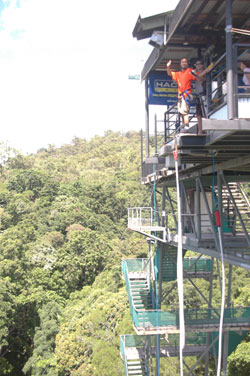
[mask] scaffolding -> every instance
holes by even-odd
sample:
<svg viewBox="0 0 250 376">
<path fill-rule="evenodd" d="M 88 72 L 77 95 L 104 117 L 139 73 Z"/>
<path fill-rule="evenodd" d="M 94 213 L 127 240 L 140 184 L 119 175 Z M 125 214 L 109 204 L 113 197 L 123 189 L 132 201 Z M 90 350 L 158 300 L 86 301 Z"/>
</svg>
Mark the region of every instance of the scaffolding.
<svg viewBox="0 0 250 376">
<path fill-rule="evenodd" d="M 239 85 L 240 73 L 236 62 L 250 52 L 250 46 L 243 35 L 232 38 L 232 20 L 237 23 L 236 28 L 242 28 L 249 19 L 249 9 L 237 0 L 232 4 L 232 0 L 206 1 L 181 0 L 174 11 L 138 20 L 133 33 L 137 39 L 145 38 L 160 25 L 165 31 L 165 43 L 155 47 L 145 64 L 141 76 L 145 83 L 146 109 L 145 140 L 141 132 L 141 182 L 151 190 L 151 206 L 128 208 L 128 228 L 146 237 L 148 244 L 148 258 L 122 260 L 122 272 L 128 296 L 131 316 L 136 335 L 121 335 L 121 355 L 124 362 L 125 375 L 161 375 L 161 358 L 180 357 L 180 343 L 181 321 L 180 310 L 168 308 L 170 296 L 177 293 L 177 263 L 180 243 L 183 276 L 202 303 L 195 307 L 185 307 L 184 316 L 186 341 L 182 351 L 185 376 L 193 376 L 197 366 L 203 362 L 204 376 L 208 376 L 209 362 L 213 357 L 217 375 L 227 375 L 227 359 L 250 329 L 250 307 L 234 307 L 231 300 L 232 273 L 235 266 L 250 270 L 250 203 L 246 192 L 250 179 L 250 121 L 249 114 L 250 90 Z M 150 156 L 149 117 L 149 76 L 166 69 L 166 62 L 171 59 L 175 68 L 180 57 L 180 51 L 190 59 L 202 56 L 206 66 L 213 62 L 206 80 L 206 115 L 202 119 L 203 134 L 197 135 L 197 120 L 193 111 L 188 135 L 180 133 L 180 123 L 176 103 L 172 103 L 163 114 L 163 122 L 155 117 L 154 152 Z M 215 274 L 217 272 L 221 297 L 225 296 L 225 303 L 220 306 L 214 304 L 214 290 Z M 212 30 L 216 29 L 217 45 L 209 45 L 207 30 L 208 20 Z M 202 277 L 207 282 L 207 292 L 202 291 L 199 281 Z M 220 262 L 227 265 L 227 282 L 223 276 L 225 270 L 220 268 Z M 194 357 L 194 363 L 191 367 L 185 361 L 186 356 Z M 176 198 L 176 187 L 180 194 Z M 164 127 L 158 130 L 158 123 Z M 226 292 L 224 287 L 225 281 L 227 285 Z M 143 149 L 145 141 L 145 157 Z"/>
</svg>

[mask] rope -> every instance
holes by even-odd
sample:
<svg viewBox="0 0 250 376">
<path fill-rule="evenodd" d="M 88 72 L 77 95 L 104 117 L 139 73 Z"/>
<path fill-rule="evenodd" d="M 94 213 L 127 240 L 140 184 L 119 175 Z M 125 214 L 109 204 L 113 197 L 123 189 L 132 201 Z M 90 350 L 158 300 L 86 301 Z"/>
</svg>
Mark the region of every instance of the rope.
<svg viewBox="0 0 250 376">
<path fill-rule="evenodd" d="M 223 248 L 222 233 L 221 222 L 220 213 L 218 209 L 218 198 L 216 197 L 215 188 L 215 166 L 214 153 L 212 157 L 213 159 L 213 170 L 212 189 L 212 193 L 215 204 L 215 212 L 216 226 L 218 230 L 219 239 L 219 243 L 221 256 L 221 290 L 222 295 L 221 304 L 220 320 L 219 331 L 218 357 L 217 376 L 220 376 L 221 370 L 222 349 L 222 345 L 223 323 L 224 318 L 225 296 L 225 272 L 224 261 Z"/>
<path fill-rule="evenodd" d="M 219 336 L 218 355 L 218 359 L 217 376 L 220 376 L 221 367 L 222 349 L 222 342 L 223 324 L 224 316 L 225 296 L 225 273 L 224 260 L 223 251 L 222 236 L 222 232 L 219 214 L 219 210 L 218 212 L 218 216 L 216 220 L 218 229 L 221 255 L 221 259 L 222 279 L 222 291 L 221 312 L 220 317 Z"/>
<path fill-rule="evenodd" d="M 175 145 L 175 149 L 173 153 L 175 162 L 176 181 L 177 193 L 177 198 L 178 220 L 178 239 L 177 262 L 177 281 L 179 301 L 179 315 L 180 337 L 180 349 L 179 347 L 180 355 L 180 376 L 183 376 L 183 351 L 185 344 L 185 329 L 184 314 L 183 279 L 183 261 L 182 238 L 182 231 L 181 208 L 181 196 L 179 183 L 178 164 L 178 154 L 177 145 Z"/>
<path fill-rule="evenodd" d="M 232 32 L 241 34 L 250 36 L 250 30 L 241 29 L 235 28 L 231 28 L 231 30 Z"/>
</svg>

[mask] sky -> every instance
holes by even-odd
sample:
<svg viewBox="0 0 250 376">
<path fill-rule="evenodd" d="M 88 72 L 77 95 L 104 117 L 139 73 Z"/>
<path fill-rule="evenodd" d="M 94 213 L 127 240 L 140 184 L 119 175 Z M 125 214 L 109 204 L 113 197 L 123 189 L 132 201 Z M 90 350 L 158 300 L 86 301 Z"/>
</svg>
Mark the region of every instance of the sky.
<svg viewBox="0 0 250 376">
<path fill-rule="evenodd" d="M 129 0 L 123 1 L 109 0 L 0 0 L 0 142 L 3 142 L 25 154 L 34 153 L 39 149 L 52 145 L 59 146 L 70 143 L 74 137 L 90 139 L 96 135 L 103 135 L 106 130 L 120 131 L 139 130 L 144 127 L 145 118 L 144 101 L 144 84 L 137 80 L 128 80 L 129 75 L 140 74 L 144 63 L 152 50 L 147 40 L 138 41 L 131 35 L 138 16 L 145 17 L 164 12 L 176 7 L 178 0 Z"/>
</svg>

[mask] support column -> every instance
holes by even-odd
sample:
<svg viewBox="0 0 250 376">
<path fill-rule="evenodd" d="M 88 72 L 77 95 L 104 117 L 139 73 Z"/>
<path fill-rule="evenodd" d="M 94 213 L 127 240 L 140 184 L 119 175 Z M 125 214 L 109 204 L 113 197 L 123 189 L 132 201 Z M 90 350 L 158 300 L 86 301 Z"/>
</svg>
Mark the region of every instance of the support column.
<svg viewBox="0 0 250 376">
<path fill-rule="evenodd" d="M 226 34 L 226 58 L 227 80 L 227 101 L 228 115 L 228 119 L 232 119 L 235 117 L 234 114 L 234 96 L 233 75 L 233 60 L 232 39 L 232 31 L 231 33 L 232 25 L 232 0 L 226 0 L 226 30 L 225 28 Z"/>
<path fill-rule="evenodd" d="M 212 306 L 212 302 L 213 288 L 213 278 L 214 262 L 214 258 L 212 258 L 211 261 L 211 271 L 209 280 L 210 284 L 209 291 L 209 299 L 208 308 Z M 209 360 L 209 352 L 207 352 L 205 360 L 205 376 L 208 376 Z M 207 333 L 206 340 L 206 345 L 208 348 L 210 341 L 210 335 L 211 334 Z"/>
<path fill-rule="evenodd" d="M 156 335 L 156 363 L 155 376 L 160 376 L 160 335 L 158 335 L 160 334 Z"/>
<path fill-rule="evenodd" d="M 160 253 L 158 269 L 159 280 L 158 293 L 158 303 L 159 309 L 161 309 L 162 291 L 162 262 L 163 252 L 165 247 L 164 243 L 157 242 L 160 243 Z M 161 213 L 161 222 L 160 224 L 163 228 L 165 225 L 165 210 L 166 192 L 166 186 L 163 186 L 162 190 L 162 194 Z"/>
<path fill-rule="evenodd" d="M 224 333 L 224 338 L 223 357 L 223 371 L 222 376 L 226 376 L 227 374 L 227 363 L 228 353 L 229 335 L 230 331 L 228 331 Z M 230 308 L 231 304 L 231 290 L 232 272 L 232 266 L 233 265 L 229 264 L 229 268 L 228 283 L 228 288 L 227 303 L 227 307 Z"/>
<path fill-rule="evenodd" d="M 197 238 L 199 242 L 201 239 L 201 217 L 200 200 L 200 188 L 198 179 L 196 179 L 196 189 L 195 202 L 196 220 L 196 226 Z"/>
<path fill-rule="evenodd" d="M 143 132 L 142 128 L 140 132 L 141 144 L 141 177 L 143 177 Z"/>
<path fill-rule="evenodd" d="M 156 113 L 154 119 L 155 123 L 155 127 L 154 131 L 155 135 L 154 138 L 155 136 L 155 154 L 157 154 L 158 150 L 157 151 L 158 147 L 157 142 L 158 144 L 157 135 L 157 117 Z"/>
<path fill-rule="evenodd" d="M 149 156 L 149 109 L 148 92 L 148 79 L 146 76 L 145 83 L 145 140 L 146 144 L 145 148 L 146 154 L 146 158 L 150 157 Z"/>
<path fill-rule="evenodd" d="M 223 227 L 223 215 L 222 192 L 222 184 L 223 170 L 222 172 L 221 170 L 217 172 L 217 176 L 218 192 L 218 208 L 220 216 L 221 222 L 221 226 L 222 240 L 222 244 L 224 250 L 224 239 L 223 232 L 224 234 Z"/>
</svg>

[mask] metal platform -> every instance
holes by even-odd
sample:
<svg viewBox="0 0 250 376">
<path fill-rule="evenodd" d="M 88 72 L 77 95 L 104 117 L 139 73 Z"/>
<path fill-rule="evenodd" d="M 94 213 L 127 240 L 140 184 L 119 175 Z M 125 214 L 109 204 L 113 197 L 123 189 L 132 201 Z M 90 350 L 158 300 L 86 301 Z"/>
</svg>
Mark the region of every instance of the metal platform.
<svg viewBox="0 0 250 376">
<path fill-rule="evenodd" d="M 232 234 L 226 233 L 228 234 L 224 234 L 224 258 L 225 262 L 238 266 L 243 267 L 250 270 L 250 248 L 246 241 L 245 235 L 243 234 L 237 235 L 237 237 Z M 217 251 L 214 238 L 212 234 L 205 234 L 201 240 L 198 240 L 192 233 L 186 233 L 182 238 L 183 249 L 190 250 L 209 256 L 221 259 L 221 254 Z M 178 234 L 171 234 L 169 237 L 169 245 L 177 247 L 178 243 Z"/>
<path fill-rule="evenodd" d="M 203 129 L 208 131 L 206 135 L 198 136 L 194 134 L 196 127 L 191 128 L 189 134 L 179 134 L 170 142 L 162 146 L 159 152 L 159 157 L 163 157 L 172 156 L 175 149 L 177 146 L 180 160 L 179 165 L 193 165 L 185 167 L 185 173 L 189 179 L 191 173 L 197 170 L 205 169 L 203 167 L 211 167 L 202 171 L 202 174 L 211 173 L 213 164 L 215 164 L 215 172 L 219 169 L 235 171 L 250 172 L 250 119 L 220 120 L 203 119 Z M 164 179 L 167 180 L 171 174 L 171 166 L 169 167 L 170 174 Z"/>
<path fill-rule="evenodd" d="M 203 345 L 186 345 L 183 350 L 183 354 L 186 356 L 197 356 L 202 353 L 207 349 L 206 345 L 205 344 Z M 146 353 L 144 349 L 136 348 L 126 348 L 125 353 L 127 360 L 139 359 L 143 359 L 146 357 Z M 160 351 L 160 356 L 163 357 L 178 357 L 179 355 L 179 346 L 169 345 L 167 346 L 161 346 Z M 151 355 L 152 357 L 156 357 L 156 347 L 151 347 Z"/>
<path fill-rule="evenodd" d="M 181 332 L 178 324 L 174 325 L 171 325 L 171 321 L 178 321 L 178 312 L 154 311 L 148 311 L 146 312 L 141 312 L 140 326 L 138 326 L 133 323 L 133 327 L 138 335 L 146 335 L 169 334 L 177 334 Z M 219 316 L 211 319 L 207 316 L 208 310 L 202 310 L 186 310 L 184 314 L 189 316 L 189 311 L 193 311 L 193 319 L 187 319 L 185 316 L 185 331 L 194 333 L 209 333 L 219 331 L 220 321 Z M 225 309 L 225 316 L 223 324 L 223 332 L 229 332 L 236 331 L 234 332 L 249 331 L 250 328 L 249 308 L 245 307 L 245 317 L 234 317 L 234 314 L 231 315 L 232 309 Z M 201 314 L 205 313 L 207 317 L 200 318 L 199 311 L 201 311 Z"/>
</svg>

